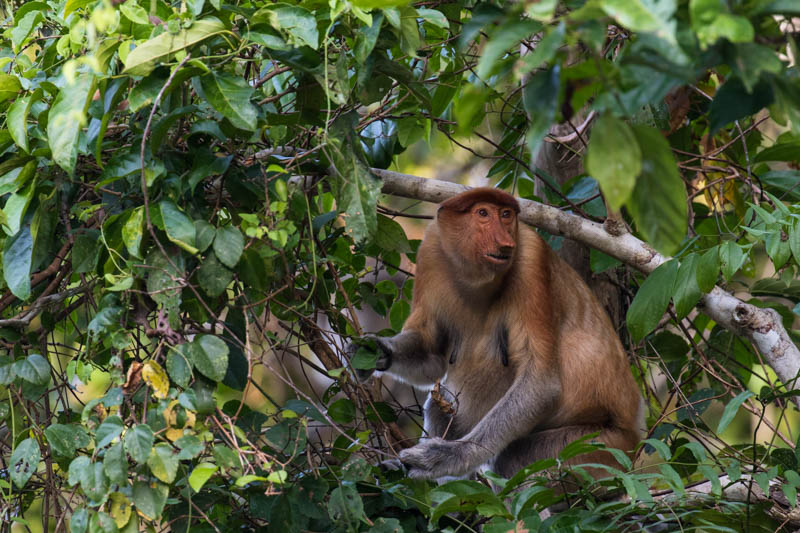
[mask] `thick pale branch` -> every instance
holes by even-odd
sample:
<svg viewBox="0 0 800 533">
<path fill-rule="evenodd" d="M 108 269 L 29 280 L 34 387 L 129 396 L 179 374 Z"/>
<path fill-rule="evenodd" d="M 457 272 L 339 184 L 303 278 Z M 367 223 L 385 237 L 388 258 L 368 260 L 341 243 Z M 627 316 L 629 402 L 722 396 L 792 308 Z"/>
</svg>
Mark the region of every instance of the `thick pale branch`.
<svg viewBox="0 0 800 533">
<path fill-rule="evenodd" d="M 703 309 L 715 322 L 732 331 L 751 340 L 788 389 L 794 389 L 800 368 L 800 351 L 790 339 L 777 312 L 747 304 L 716 286 L 712 291 L 704 296 L 701 302 Z M 522 221 L 551 233 L 581 242 L 612 256 L 645 273 L 649 273 L 669 259 L 657 252 L 645 243 L 629 233 L 616 235 L 609 233 L 603 225 L 537 202 L 520 199 Z M 438 203 L 469 188 L 463 185 L 378 169 L 371 170 L 384 181 L 383 193 Z M 800 397 L 794 396 L 794 402 L 800 409 Z"/>
</svg>

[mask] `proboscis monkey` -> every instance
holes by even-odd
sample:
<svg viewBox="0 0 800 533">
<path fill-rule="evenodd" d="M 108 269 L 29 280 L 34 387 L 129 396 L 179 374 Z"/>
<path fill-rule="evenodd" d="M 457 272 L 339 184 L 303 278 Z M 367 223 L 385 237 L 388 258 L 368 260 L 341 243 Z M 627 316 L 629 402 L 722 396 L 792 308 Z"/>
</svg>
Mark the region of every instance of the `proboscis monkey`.
<svg viewBox="0 0 800 533">
<path fill-rule="evenodd" d="M 622 346 L 606 313 L 584 282 L 532 229 L 518 224 L 519 204 L 513 196 L 495 189 L 478 187 L 443 202 L 419 249 L 411 313 L 401 333 L 389 338 L 372 337 L 379 347 L 376 368 L 422 389 L 430 389 L 438 379 L 455 408 L 455 414 L 446 414 L 429 395 L 424 407 L 424 435 L 417 445 L 401 452 L 400 459 L 411 477 L 432 479 L 468 475 L 483 466 L 507 478 L 534 461 L 556 456 L 565 445 L 587 434 L 599 432 L 595 440 L 614 448 L 631 451 L 640 440 L 644 407 Z M 609 452 L 596 451 L 575 460 L 618 466 Z"/>
</svg>

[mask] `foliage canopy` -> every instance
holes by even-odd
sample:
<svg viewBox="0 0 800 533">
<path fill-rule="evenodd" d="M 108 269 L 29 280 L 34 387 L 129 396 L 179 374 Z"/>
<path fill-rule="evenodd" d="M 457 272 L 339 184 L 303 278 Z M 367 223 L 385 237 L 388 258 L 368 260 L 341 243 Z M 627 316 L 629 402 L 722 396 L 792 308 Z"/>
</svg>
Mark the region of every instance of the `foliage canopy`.
<svg viewBox="0 0 800 533">
<path fill-rule="evenodd" d="M 0 522 L 74 532 L 160 530 L 191 531 L 409 531 L 439 529 L 617 531 L 660 520 L 704 530 L 776 529 L 799 488 L 796 412 L 786 406 L 793 386 L 778 383 L 751 343 L 721 328 L 694 306 L 718 282 L 778 311 L 789 331 L 800 312 L 800 77 L 796 66 L 799 7 L 794 0 L 542 0 L 538 2 L 311 0 L 281 2 L 209 0 L 51 0 L 4 3 L 0 55 L 0 251 L 0 459 Z M 592 251 L 592 271 L 617 273 L 629 304 L 626 338 L 650 408 L 648 441 L 639 454 L 657 467 L 620 473 L 602 484 L 628 496 L 611 502 L 592 496 L 591 483 L 568 501 L 573 507 L 542 522 L 538 512 L 558 499 L 544 479 L 557 460 L 536 463 L 509 481 L 494 479 L 497 489 L 466 479 L 436 487 L 371 467 L 405 436 L 396 421 L 407 408 L 353 382 L 349 366 L 368 369 L 375 359 L 365 350 L 346 362 L 340 352 L 343 340 L 363 333 L 355 309 L 370 310 L 389 319 L 385 333 L 398 332 L 409 312 L 413 276 L 397 284 L 383 275 L 404 273 L 417 248 L 380 197 L 382 182 L 370 169 L 385 169 L 422 145 L 463 147 L 489 163 L 487 177 L 497 186 L 601 222 L 608 206 L 653 248 L 676 257 L 644 280 L 612 257 Z M 585 159 L 586 172 L 563 184 L 534 164 L 546 143 L 561 142 L 550 128 L 575 122 L 571 150 Z M 724 485 L 750 473 L 755 484 L 782 497 L 766 504 L 742 503 L 723 496 Z M 688 498 L 685 486 L 699 480 L 711 481 L 711 505 Z M 740 409 L 756 415 L 753 429 L 732 423 Z M 562 459 L 580 454 L 593 446 L 581 441 L 565 448 Z M 673 490 L 676 500 L 653 499 L 649 488 Z M 589 117 L 593 135 L 578 125 Z"/>
</svg>

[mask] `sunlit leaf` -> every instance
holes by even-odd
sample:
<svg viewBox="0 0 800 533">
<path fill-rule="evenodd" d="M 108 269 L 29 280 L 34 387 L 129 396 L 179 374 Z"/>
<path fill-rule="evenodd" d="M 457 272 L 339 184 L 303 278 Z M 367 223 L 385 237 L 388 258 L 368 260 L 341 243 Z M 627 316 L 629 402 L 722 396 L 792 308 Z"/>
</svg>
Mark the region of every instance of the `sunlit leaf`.
<svg viewBox="0 0 800 533">
<path fill-rule="evenodd" d="M 190 47 L 212 36 L 226 31 L 224 24 L 216 18 L 210 17 L 200 20 L 196 20 L 190 28 L 180 31 L 176 34 L 165 32 L 139 45 L 126 56 L 125 63 L 125 68 L 123 72 L 132 75 L 144 76 L 150 73 L 159 61 L 164 61 L 172 54 Z"/>
</svg>

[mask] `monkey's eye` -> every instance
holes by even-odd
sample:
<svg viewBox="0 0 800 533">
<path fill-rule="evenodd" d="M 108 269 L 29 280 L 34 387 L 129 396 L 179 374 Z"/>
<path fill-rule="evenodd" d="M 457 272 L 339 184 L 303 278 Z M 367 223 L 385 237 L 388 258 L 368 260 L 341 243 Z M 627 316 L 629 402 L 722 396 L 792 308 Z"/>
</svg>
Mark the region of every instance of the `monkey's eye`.
<svg viewBox="0 0 800 533">
<path fill-rule="evenodd" d="M 478 215 L 482 217 L 487 217 L 488 215 L 488 211 L 484 208 L 482 208 L 477 211 Z"/>
<path fill-rule="evenodd" d="M 511 210 L 503 210 L 501 216 L 504 218 L 511 218 L 512 214 Z"/>
</svg>

